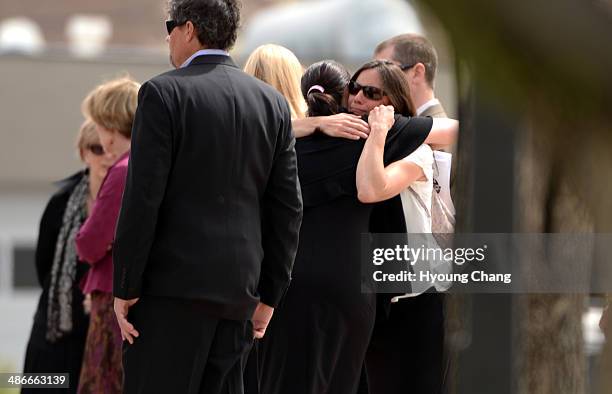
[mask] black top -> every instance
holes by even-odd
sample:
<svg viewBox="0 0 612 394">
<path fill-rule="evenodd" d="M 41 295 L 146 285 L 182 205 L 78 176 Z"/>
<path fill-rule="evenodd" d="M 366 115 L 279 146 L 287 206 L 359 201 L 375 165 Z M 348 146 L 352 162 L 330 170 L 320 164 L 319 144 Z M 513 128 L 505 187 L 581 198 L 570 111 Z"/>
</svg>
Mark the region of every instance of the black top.
<svg viewBox="0 0 612 394">
<path fill-rule="evenodd" d="M 338 197 L 345 196 L 357 197 L 356 180 L 356 172 L 358 161 L 365 143 L 365 139 L 353 140 L 330 137 L 321 133 L 315 133 L 298 140 L 297 148 L 299 159 L 299 175 L 303 198 L 305 207 L 316 206 Z M 399 115 L 395 115 L 395 123 L 388 133 L 385 145 L 384 158 L 385 165 L 409 155 L 424 142 L 431 129 L 433 122 L 430 117 L 406 117 Z"/>
<path fill-rule="evenodd" d="M 375 320 L 375 294 L 362 292 L 361 267 L 361 234 L 367 232 L 371 209 L 377 204 L 362 204 L 357 199 L 356 168 L 365 142 L 330 137 L 318 133 L 298 140 L 296 146 L 300 179 L 304 202 L 304 214 L 292 283 L 282 304 L 276 311 L 260 347 L 261 383 L 260 392 L 268 394 L 286 394 L 355 393 Z M 388 164 L 407 156 L 423 143 L 431 128 L 431 118 L 411 118 L 397 117 L 394 127 L 389 131 L 385 146 L 384 161 Z"/>
<path fill-rule="evenodd" d="M 302 210 L 290 113 L 286 100 L 272 87 L 244 73 L 226 56 L 206 55 L 195 58 L 189 66 L 161 74 L 141 86 L 132 135 L 131 154 L 126 185 L 113 249 L 115 297 L 130 299 L 146 294 L 197 299 L 208 305 L 211 314 L 223 318 L 243 320 L 250 318 L 259 299 L 272 307 L 278 304 L 288 284 L 296 250 Z"/>
</svg>

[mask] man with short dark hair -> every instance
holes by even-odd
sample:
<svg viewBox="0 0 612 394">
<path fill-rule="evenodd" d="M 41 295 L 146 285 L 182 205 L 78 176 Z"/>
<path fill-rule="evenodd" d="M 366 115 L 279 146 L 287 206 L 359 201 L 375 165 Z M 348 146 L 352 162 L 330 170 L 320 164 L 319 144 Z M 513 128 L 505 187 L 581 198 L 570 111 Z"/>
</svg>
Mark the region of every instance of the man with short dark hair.
<svg viewBox="0 0 612 394">
<path fill-rule="evenodd" d="M 448 117 L 441 104 L 435 97 L 434 86 L 438 63 L 437 52 L 429 40 L 422 36 L 414 34 L 403 34 L 391 38 L 379 44 L 374 51 L 374 58 L 379 60 L 386 59 L 398 64 L 404 72 L 410 87 L 411 97 L 416 109 L 416 116 L 427 116 L 444 118 Z"/>
<path fill-rule="evenodd" d="M 127 181 L 114 244 L 114 283 L 115 309 L 124 343 L 125 393 L 174 393 L 243 394 L 242 371 L 254 338 L 261 338 L 289 283 L 297 245 L 302 209 L 289 107 L 286 101 L 274 88 L 242 72 L 226 52 L 234 44 L 239 21 L 237 0 L 171 0 L 166 24 L 171 62 L 177 69 L 158 76 L 142 85 L 132 136 L 132 147 Z"/>
</svg>

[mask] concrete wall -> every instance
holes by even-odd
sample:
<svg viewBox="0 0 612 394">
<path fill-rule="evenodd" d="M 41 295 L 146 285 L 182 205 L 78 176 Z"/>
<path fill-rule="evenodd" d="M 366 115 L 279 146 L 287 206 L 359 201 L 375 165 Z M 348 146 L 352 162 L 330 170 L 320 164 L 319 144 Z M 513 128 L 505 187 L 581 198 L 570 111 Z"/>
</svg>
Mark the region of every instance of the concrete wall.
<svg viewBox="0 0 612 394">
<path fill-rule="evenodd" d="M 91 61 L 82 61 L 60 56 L 27 57 L 21 56 L 0 56 L 0 152 L 0 190 L 40 187 L 63 177 L 81 166 L 74 149 L 75 136 L 83 119 L 80 110 L 81 101 L 90 90 L 101 82 L 127 72 L 138 81 L 143 81 L 168 69 L 166 58 L 160 54 L 155 58 L 144 61 L 121 62 L 110 59 Z"/>
</svg>

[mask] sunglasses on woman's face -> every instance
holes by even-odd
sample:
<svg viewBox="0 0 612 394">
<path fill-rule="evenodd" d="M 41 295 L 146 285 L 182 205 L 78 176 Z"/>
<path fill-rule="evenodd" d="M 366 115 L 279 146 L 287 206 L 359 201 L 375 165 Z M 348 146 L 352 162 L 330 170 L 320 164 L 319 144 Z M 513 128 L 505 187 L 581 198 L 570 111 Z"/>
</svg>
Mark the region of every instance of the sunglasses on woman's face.
<svg viewBox="0 0 612 394">
<path fill-rule="evenodd" d="M 97 156 L 101 156 L 105 154 L 105 152 L 103 148 L 100 144 L 91 144 L 87 146 L 87 149 L 95 155 Z"/>
<path fill-rule="evenodd" d="M 348 87 L 349 94 L 353 95 L 357 95 L 362 90 L 365 97 L 371 100 L 380 100 L 383 98 L 384 94 L 383 90 L 379 88 L 371 86 L 365 86 L 361 85 L 355 81 L 350 81 Z"/>
</svg>

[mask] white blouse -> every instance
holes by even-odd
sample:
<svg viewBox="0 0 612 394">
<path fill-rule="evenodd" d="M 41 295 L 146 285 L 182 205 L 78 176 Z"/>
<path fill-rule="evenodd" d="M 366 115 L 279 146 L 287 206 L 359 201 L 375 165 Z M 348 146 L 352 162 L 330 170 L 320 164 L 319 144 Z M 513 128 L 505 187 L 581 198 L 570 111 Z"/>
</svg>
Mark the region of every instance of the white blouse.
<svg viewBox="0 0 612 394">
<path fill-rule="evenodd" d="M 406 225 L 407 233 L 431 233 L 431 219 L 430 215 L 433 186 L 433 152 L 429 145 L 423 144 L 404 159 L 417 165 L 422 169 L 426 179 L 415 181 L 400 193 Z M 413 189 L 427 207 L 427 211 L 409 189 Z"/>
</svg>

